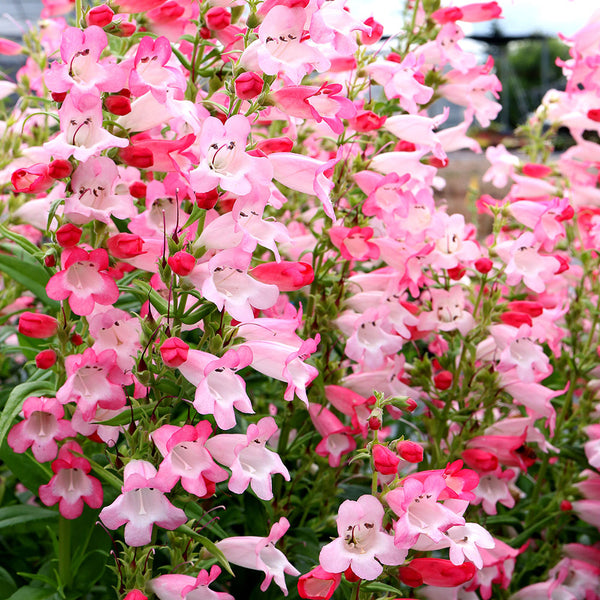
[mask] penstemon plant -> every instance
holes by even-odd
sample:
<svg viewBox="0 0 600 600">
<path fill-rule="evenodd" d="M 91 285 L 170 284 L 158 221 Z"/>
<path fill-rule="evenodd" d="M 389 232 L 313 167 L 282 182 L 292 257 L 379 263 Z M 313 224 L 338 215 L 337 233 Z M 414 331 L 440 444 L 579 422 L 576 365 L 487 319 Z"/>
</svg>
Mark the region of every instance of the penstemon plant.
<svg viewBox="0 0 600 600">
<path fill-rule="evenodd" d="M 27 56 L 15 82 L 0 81 L 0 189 L 1 359 L 0 472 L 1 599 L 239 600 L 286 597 L 339 600 L 600 598 L 600 411 L 598 407 L 600 337 L 599 76 L 600 13 L 569 40 L 565 91 L 551 90 L 520 132 L 526 146 L 517 156 L 500 145 L 485 150 L 490 166 L 483 178 L 498 189 L 497 197 L 473 193 L 477 212 L 492 216 L 491 231 L 479 231 L 444 202 L 444 171 L 456 150 L 483 151 L 468 133 L 472 123 L 486 129 L 498 114 L 500 85 L 491 58 L 482 63 L 461 46 L 462 25 L 501 17 L 497 2 L 441 7 L 439 0 L 413 0 L 406 5 L 406 27 L 385 40 L 380 22 L 355 18 L 341 0 L 85 0 L 44 0 L 43 20 L 19 44 L 0 39 L 0 53 Z M 568 129 L 574 142 L 562 155 L 552 150 L 560 127 Z M 444 126 L 453 112 L 464 115 L 457 126 Z"/>
</svg>

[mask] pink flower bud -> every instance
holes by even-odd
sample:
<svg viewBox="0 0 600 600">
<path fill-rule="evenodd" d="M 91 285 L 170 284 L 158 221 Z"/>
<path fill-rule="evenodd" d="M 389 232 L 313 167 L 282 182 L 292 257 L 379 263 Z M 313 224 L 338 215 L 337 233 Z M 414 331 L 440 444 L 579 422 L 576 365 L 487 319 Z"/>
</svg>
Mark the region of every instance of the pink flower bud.
<svg viewBox="0 0 600 600">
<path fill-rule="evenodd" d="M 222 7 L 213 7 L 207 11 L 205 18 L 207 26 L 211 30 L 223 30 L 231 24 L 231 13 Z"/>
<path fill-rule="evenodd" d="M 377 472 L 384 475 L 392 475 L 396 473 L 400 460 L 398 456 L 387 447 L 380 444 L 373 445 L 372 451 L 373 455 L 374 467 Z"/>
<path fill-rule="evenodd" d="M 20 54 L 23 52 L 23 47 L 18 43 L 8 39 L 4 38 L 0 38 L 0 55 L 10 55 L 12 56 Z"/>
<path fill-rule="evenodd" d="M 138 199 L 145 198 L 146 196 L 147 187 L 146 184 L 138 180 L 129 186 L 129 192 L 134 198 Z"/>
<path fill-rule="evenodd" d="M 177 275 L 186 276 L 190 274 L 196 265 L 196 260 L 194 256 L 184 251 L 179 251 L 169 257 L 167 262 L 171 268 Z"/>
<path fill-rule="evenodd" d="M 254 98 L 260 94 L 263 88 L 263 80 L 257 73 L 251 72 L 244 72 L 235 81 L 235 92 L 239 99 L 246 100 Z"/>
<path fill-rule="evenodd" d="M 462 19 L 463 15 L 462 10 L 458 7 L 444 7 L 446 8 L 441 8 L 435 11 L 431 14 L 431 18 L 438 24 L 444 24 L 457 21 Z"/>
<path fill-rule="evenodd" d="M 119 37 L 129 37 L 135 33 L 137 26 L 136 24 L 128 21 L 114 21 L 109 24 L 105 30 L 106 32 Z"/>
<path fill-rule="evenodd" d="M 264 140 L 258 141 L 256 148 L 266 155 L 277 152 L 291 152 L 294 145 L 293 141 L 287 137 L 281 137 L 277 138 L 272 138 Z"/>
<path fill-rule="evenodd" d="M 464 276 L 466 272 L 466 268 L 465 267 L 461 265 L 456 265 L 458 266 L 448 269 L 447 271 L 450 278 L 451 279 L 455 281 L 459 281 Z"/>
<path fill-rule="evenodd" d="M 166 365 L 173 368 L 177 368 L 187 360 L 189 350 L 189 346 L 182 340 L 176 337 L 170 337 L 161 346 L 160 351 L 163 361 Z"/>
<path fill-rule="evenodd" d="M 59 245 L 64 248 L 69 248 L 74 246 L 78 244 L 81 238 L 82 230 L 71 223 L 66 224 L 61 226 L 56 232 L 56 238 Z"/>
<path fill-rule="evenodd" d="M 113 114 L 121 116 L 129 114 L 131 111 L 131 104 L 130 99 L 121 95 L 113 95 L 107 97 L 104 102 L 106 109 Z"/>
<path fill-rule="evenodd" d="M 493 454 L 484 450 L 476 448 L 471 448 L 463 450 L 462 457 L 464 461 L 469 467 L 478 471 L 488 472 L 491 471 L 495 471 L 498 466 L 498 458 Z"/>
<path fill-rule="evenodd" d="M 526 163 L 522 169 L 523 174 L 529 177 L 538 178 L 544 178 L 552 173 L 552 169 L 546 165 L 534 163 Z"/>
<path fill-rule="evenodd" d="M 411 398 L 407 398 L 406 401 L 406 407 L 404 410 L 407 412 L 412 413 L 417 407 L 418 406 L 416 401 L 415 400 Z"/>
<path fill-rule="evenodd" d="M 350 126 L 357 132 L 366 133 L 380 129 L 388 118 L 385 116 L 380 116 L 369 110 L 357 111 L 357 115 L 353 118 L 349 119 Z"/>
<path fill-rule="evenodd" d="M 433 380 L 436 388 L 440 390 L 445 390 L 449 388 L 452 384 L 453 378 L 452 374 L 448 371 L 442 371 L 434 376 Z"/>
<path fill-rule="evenodd" d="M 51 349 L 47 349 L 38 353 L 35 358 L 35 362 L 38 369 L 48 369 L 52 367 L 56 363 L 57 357 L 56 352 Z"/>
<path fill-rule="evenodd" d="M 11 177 L 11 182 L 16 192 L 21 193 L 38 193 L 47 190 L 53 184 L 54 180 L 49 174 L 48 169 L 48 165 L 39 163 L 26 168 L 21 168 L 14 171 Z"/>
<path fill-rule="evenodd" d="M 484 257 L 475 261 L 474 265 L 477 271 L 483 274 L 489 273 L 493 267 L 493 262 L 488 258 Z"/>
<path fill-rule="evenodd" d="M 402 441 L 397 444 L 397 449 L 402 459 L 408 462 L 413 463 L 420 463 L 423 459 L 423 448 L 418 444 L 414 442 L 410 441 Z"/>
<path fill-rule="evenodd" d="M 415 558 L 408 565 L 399 568 L 399 577 L 402 582 L 412 587 L 417 587 L 424 584 L 439 587 L 456 587 L 472 579 L 475 575 L 476 569 L 474 564 L 470 562 L 466 562 L 460 565 L 454 565 L 450 560 L 438 558 Z"/>
<path fill-rule="evenodd" d="M 114 15 L 114 11 L 110 7 L 106 5 L 101 5 L 92 8 L 86 15 L 86 21 L 89 27 L 93 25 L 100 27 L 104 27 L 111 23 Z"/>
<path fill-rule="evenodd" d="M 134 589 L 127 593 L 123 600 L 148 600 L 148 597 L 139 590 L 138 589 Z"/>
<path fill-rule="evenodd" d="M 119 150 L 119 156 L 127 165 L 142 169 L 150 168 L 154 163 L 154 159 L 152 151 L 148 148 L 137 145 L 137 146 L 130 145 Z"/>
<path fill-rule="evenodd" d="M 530 325 L 531 327 L 533 323 L 530 315 L 524 313 L 512 311 L 508 311 L 500 315 L 501 320 L 503 323 L 517 328 L 524 324 Z"/>
<path fill-rule="evenodd" d="M 311 571 L 301 576 L 298 581 L 298 592 L 301 598 L 312 600 L 329 600 L 339 585 L 341 580 L 341 573 L 330 573 L 324 570 L 321 566 L 318 566 Z"/>
<path fill-rule="evenodd" d="M 60 179 L 65 178 L 71 175 L 73 169 L 71 164 L 68 160 L 60 159 L 54 159 L 48 166 L 48 172 L 49 176 L 55 179 Z"/>
<path fill-rule="evenodd" d="M 58 329 L 58 321 L 52 316 L 40 313 L 28 312 L 24 312 L 19 316 L 18 329 L 19 333 L 28 337 L 40 339 L 54 336 Z"/>
<path fill-rule="evenodd" d="M 143 240 L 139 235 L 128 233 L 120 233 L 113 236 L 107 240 L 107 247 L 109 252 L 113 257 L 121 259 L 133 258 L 143 253 Z"/>
<path fill-rule="evenodd" d="M 276 285 L 281 292 L 296 291 L 309 284 L 314 280 L 314 273 L 312 267 L 307 263 L 301 262 L 281 261 L 275 262 L 265 263 L 254 268 L 251 272 L 252 276 L 263 283 Z"/>
<path fill-rule="evenodd" d="M 498 18 L 500 18 L 502 14 L 502 9 L 495 0 L 491 2 L 473 3 L 461 6 L 462 15 L 461 20 L 468 22 L 482 22 Z"/>
<path fill-rule="evenodd" d="M 370 17 L 364 21 L 364 24 L 371 27 L 372 30 L 370 35 L 363 31 L 361 33 L 361 42 L 365 45 L 371 45 L 377 43 L 381 38 L 383 34 L 383 25 L 376 21 L 373 17 Z"/>
<path fill-rule="evenodd" d="M 514 311 L 527 314 L 532 317 L 536 317 L 543 314 L 544 306 L 540 302 L 534 301 L 529 301 L 523 300 L 521 301 L 512 301 L 508 303 L 508 309 Z"/>
</svg>

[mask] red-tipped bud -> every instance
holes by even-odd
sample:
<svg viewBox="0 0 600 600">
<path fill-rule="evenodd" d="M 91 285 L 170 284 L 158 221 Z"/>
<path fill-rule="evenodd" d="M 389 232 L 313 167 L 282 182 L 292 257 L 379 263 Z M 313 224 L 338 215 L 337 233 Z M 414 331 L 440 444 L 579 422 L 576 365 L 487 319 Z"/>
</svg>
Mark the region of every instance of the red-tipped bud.
<svg viewBox="0 0 600 600">
<path fill-rule="evenodd" d="M 77 333 L 73 333 L 70 339 L 71 343 L 75 346 L 79 346 L 83 344 L 83 339 L 81 335 Z"/>
<path fill-rule="evenodd" d="M 64 248 L 69 248 L 78 244 L 81 238 L 82 230 L 71 223 L 64 224 L 56 232 L 56 239 L 59 245 Z"/>
<path fill-rule="evenodd" d="M 11 177 L 11 182 L 16 192 L 21 193 L 37 193 L 45 191 L 54 183 L 54 179 L 49 174 L 49 166 L 41 163 L 32 165 L 26 168 L 21 168 L 14 171 Z"/>
<path fill-rule="evenodd" d="M 457 265 L 456 267 L 451 268 L 447 270 L 447 272 L 451 280 L 458 281 L 464 276 L 466 272 L 466 268 L 465 267 L 461 265 Z"/>
<path fill-rule="evenodd" d="M 86 21 L 89 27 L 93 25 L 100 27 L 104 27 L 112 22 L 114 15 L 114 11 L 107 5 L 101 5 L 91 8 L 86 16 Z"/>
<path fill-rule="evenodd" d="M 186 276 L 190 274 L 196 265 L 196 260 L 194 256 L 184 251 L 179 251 L 169 257 L 167 261 L 173 272 L 181 276 Z"/>
<path fill-rule="evenodd" d="M 537 178 L 544 178 L 552 173 L 552 169 L 546 165 L 535 163 L 526 163 L 522 169 L 523 174 L 530 177 Z"/>
<path fill-rule="evenodd" d="M 484 257 L 475 261 L 474 265 L 477 271 L 482 274 L 486 274 L 490 272 L 493 267 L 493 263 L 488 257 Z"/>
<path fill-rule="evenodd" d="M 525 313 L 511 311 L 507 311 L 500 316 L 501 321 L 505 324 L 518 328 L 524 324 L 531 326 L 533 324 L 531 316 Z"/>
<path fill-rule="evenodd" d="M 124 96 L 118 95 L 113 95 L 107 97 L 104 102 L 106 109 L 111 113 L 119 116 L 128 115 L 131 111 L 131 103 L 130 99 Z"/>
<path fill-rule="evenodd" d="M 309 284 L 314 280 L 314 273 L 312 267 L 308 263 L 300 262 L 280 261 L 279 263 L 275 262 L 265 263 L 252 269 L 251 274 L 254 278 L 264 283 L 276 285 L 281 292 L 296 291 Z"/>
<path fill-rule="evenodd" d="M 382 424 L 381 420 L 379 417 L 375 416 L 371 416 L 368 420 L 368 426 L 370 430 L 375 431 L 379 430 L 381 428 Z"/>
<path fill-rule="evenodd" d="M 119 156 L 127 165 L 142 169 L 150 168 L 154 163 L 154 159 L 151 149 L 140 146 L 134 146 L 130 145 L 130 146 L 123 148 L 118 152 Z"/>
<path fill-rule="evenodd" d="M 58 329 L 58 321 L 52 316 L 40 313 L 29 312 L 25 312 L 20 315 L 18 325 L 18 332 L 28 337 L 40 339 L 54 336 Z"/>
<path fill-rule="evenodd" d="M 65 178 L 71 175 L 73 169 L 71 164 L 68 160 L 60 159 L 54 159 L 48 166 L 48 172 L 49 176 L 55 179 L 60 179 Z"/>
<path fill-rule="evenodd" d="M 231 24 L 231 13 L 224 8 L 219 6 L 209 9 L 205 15 L 206 24 L 210 30 L 223 30 Z"/>
<path fill-rule="evenodd" d="M 406 461 L 412 463 L 420 463 L 423 459 L 423 448 L 418 444 L 414 442 L 410 441 L 402 441 L 397 444 L 397 450 L 401 458 Z"/>
<path fill-rule="evenodd" d="M 52 367 L 56 363 L 57 357 L 56 352 L 51 349 L 47 349 L 38 353 L 35 358 L 35 362 L 38 369 L 48 369 Z"/>
<path fill-rule="evenodd" d="M 53 92 L 52 91 L 51 96 L 54 101 L 58 103 L 62 103 L 66 97 L 67 93 L 68 92 Z"/>
<path fill-rule="evenodd" d="M 362 44 L 367 45 L 371 45 L 377 43 L 381 38 L 383 34 L 383 25 L 375 20 L 373 17 L 369 17 L 369 18 L 365 20 L 364 24 L 371 27 L 371 33 L 369 34 L 363 31 L 360 35 Z"/>
<path fill-rule="evenodd" d="M 160 351 L 163 361 L 166 365 L 173 368 L 177 368 L 187 360 L 189 350 L 189 346 L 182 340 L 176 337 L 170 337 L 161 346 Z"/>
<path fill-rule="evenodd" d="M 144 253 L 143 246 L 143 240 L 139 235 L 128 233 L 120 233 L 113 236 L 107 240 L 107 247 L 110 254 L 114 257 L 120 259 L 125 259 L 132 258 L 141 254 Z"/>
<path fill-rule="evenodd" d="M 54 255 L 53 254 L 49 254 L 44 257 L 44 263 L 46 267 L 54 267 L 56 264 L 56 259 Z"/>
<path fill-rule="evenodd" d="M 418 406 L 416 401 L 415 400 L 411 398 L 407 398 L 405 402 L 406 406 L 403 410 L 406 412 L 412 413 L 417 407 Z"/>
<path fill-rule="evenodd" d="M 562 500 L 560 504 L 560 510 L 564 512 L 568 512 L 572 510 L 573 507 L 571 502 L 568 500 Z"/>
<path fill-rule="evenodd" d="M 498 466 L 498 458 L 493 454 L 484 450 L 475 448 L 472 448 L 462 451 L 462 457 L 465 463 L 471 468 L 481 472 L 495 471 Z"/>
<path fill-rule="evenodd" d="M 264 80 L 257 73 L 251 72 L 246 72 L 239 75 L 235 81 L 235 90 L 237 97 L 243 100 L 248 100 L 257 97 L 262 92 Z"/>
<path fill-rule="evenodd" d="M 435 387 L 440 390 L 445 390 L 449 388 L 452 384 L 453 378 L 452 373 L 446 370 L 445 370 L 435 375 L 433 379 Z"/>
<path fill-rule="evenodd" d="M 315 600 L 329 600 L 340 583 L 341 579 L 341 573 L 330 573 L 324 570 L 321 566 L 318 566 L 311 571 L 301 576 L 298 581 L 298 592 L 300 597 L 304 599 Z"/>
<path fill-rule="evenodd" d="M 361 578 L 356 575 L 353 571 L 351 567 L 348 567 L 344 572 L 344 574 L 345 578 L 348 582 L 353 583 L 360 581 Z"/>
<path fill-rule="evenodd" d="M 217 187 L 207 192 L 201 193 L 195 193 L 195 197 L 197 206 L 202 209 L 208 210 L 213 208 L 216 204 L 219 198 L 219 193 Z"/>
<path fill-rule="evenodd" d="M 373 445 L 372 451 L 373 455 L 374 467 L 377 472 L 383 475 L 392 475 L 396 473 L 400 460 L 399 456 L 397 455 L 387 447 L 380 444 Z"/>
<path fill-rule="evenodd" d="M 132 183 L 129 187 L 129 192 L 134 198 L 139 199 L 146 197 L 147 188 L 146 184 L 140 181 Z"/>
<path fill-rule="evenodd" d="M 349 119 L 349 124 L 351 128 L 358 132 L 363 133 L 379 130 L 384 124 L 387 119 L 387 116 L 380 116 L 369 110 L 363 110 L 358 112 L 354 118 Z"/>
</svg>

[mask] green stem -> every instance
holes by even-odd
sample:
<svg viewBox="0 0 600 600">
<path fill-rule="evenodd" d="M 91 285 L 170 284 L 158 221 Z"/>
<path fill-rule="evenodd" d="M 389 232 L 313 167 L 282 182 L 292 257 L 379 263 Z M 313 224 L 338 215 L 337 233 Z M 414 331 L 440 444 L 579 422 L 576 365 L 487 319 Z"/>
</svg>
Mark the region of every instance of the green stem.
<svg viewBox="0 0 600 600">
<path fill-rule="evenodd" d="M 59 549 L 58 548 L 59 554 L 58 558 L 59 564 L 59 575 L 61 583 L 64 587 L 68 587 L 71 583 L 72 578 L 71 569 L 71 521 L 60 515 L 59 518 L 59 533 L 58 537 Z"/>
<path fill-rule="evenodd" d="M 83 8 L 82 4 L 83 0 L 75 0 L 76 22 L 76 27 L 81 27 L 83 18 Z"/>
</svg>

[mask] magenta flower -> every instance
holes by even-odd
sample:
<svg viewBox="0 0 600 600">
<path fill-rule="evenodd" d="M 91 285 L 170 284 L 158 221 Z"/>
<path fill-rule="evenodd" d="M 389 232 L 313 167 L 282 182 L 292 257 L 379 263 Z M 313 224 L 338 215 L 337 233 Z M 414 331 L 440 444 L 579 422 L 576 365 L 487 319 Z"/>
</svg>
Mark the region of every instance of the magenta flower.
<svg viewBox="0 0 600 600">
<path fill-rule="evenodd" d="M 154 594 L 161 600 L 234 600 L 233 596 L 224 592 L 217 592 L 207 587 L 217 578 L 221 571 L 217 565 L 213 565 L 209 572 L 203 569 L 199 573 L 197 577 L 177 574 L 168 574 L 160 576 L 152 580 L 149 585 Z"/>
<path fill-rule="evenodd" d="M 337 519 L 337 526 L 339 537 L 322 548 L 319 558 L 320 566 L 329 573 L 341 573 L 350 567 L 355 574 L 362 579 L 375 580 L 383 571 L 382 564 L 389 565 L 400 565 L 405 559 L 408 551 L 395 547 L 393 537 L 383 531 L 382 524 L 384 509 L 380 502 L 374 497 L 370 495 L 363 495 L 356 501 L 347 500 L 340 506 Z"/>
<path fill-rule="evenodd" d="M 107 251 L 103 249 L 96 249 L 89 252 L 79 247 L 63 251 L 64 263 L 63 270 L 51 277 L 46 287 L 47 295 L 54 300 L 64 300 L 68 298 L 69 304 L 73 312 L 78 315 L 87 315 L 91 314 L 96 303 L 104 305 L 112 305 L 118 300 L 119 294 L 117 286 L 113 279 L 105 272 L 109 267 Z"/>
<path fill-rule="evenodd" d="M 125 543 L 131 546 L 142 546 L 150 543 L 152 538 L 152 528 L 154 524 L 169 530 L 173 530 L 184 524 L 187 518 L 183 510 L 177 508 L 170 503 L 164 494 L 169 488 L 157 475 L 156 469 L 151 463 L 141 460 L 131 460 L 125 467 L 122 493 L 112 504 L 101 511 L 100 518 L 106 527 L 113 530 L 125 524 Z"/>
<path fill-rule="evenodd" d="M 88 460 L 83 457 L 77 456 L 73 453 L 82 453 L 81 447 L 76 442 L 71 441 L 62 446 L 58 454 L 58 459 L 52 463 L 52 469 L 55 474 L 48 484 L 39 487 L 39 497 L 46 506 L 50 506 L 59 503 L 59 510 L 62 516 L 68 519 L 74 519 L 80 516 L 83 510 L 84 501 L 90 508 L 98 509 L 103 503 L 103 491 L 100 481 L 94 477 L 87 475 L 91 470 L 91 466 Z"/>
</svg>

